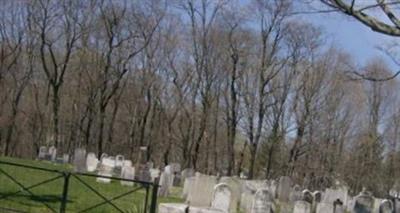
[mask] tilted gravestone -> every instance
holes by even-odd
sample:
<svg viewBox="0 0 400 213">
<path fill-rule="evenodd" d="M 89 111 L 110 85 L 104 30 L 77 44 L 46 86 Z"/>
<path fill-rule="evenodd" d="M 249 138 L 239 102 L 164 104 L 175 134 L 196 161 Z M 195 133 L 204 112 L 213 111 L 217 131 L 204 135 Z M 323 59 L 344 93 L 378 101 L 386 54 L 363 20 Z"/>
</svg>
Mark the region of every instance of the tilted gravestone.
<svg viewBox="0 0 400 213">
<path fill-rule="evenodd" d="M 293 213 L 311 213 L 311 204 L 305 201 L 295 201 L 294 206 Z"/>
<path fill-rule="evenodd" d="M 146 161 L 147 155 L 147 151 L 148 153 L 147 147 L 143 146 L 144 147 L 140 147 L 139 159 L 136 165 L 137 170 L 135 175 L 137 176 L 134 178 L 140 181 L 150 182 L 152 181 L 151 177 L 149 164 Z"/>
<path fill-rule="evenodd" d="M 355 213 L 372 213 L 373 209 L 374 202 L 374 198 L 369 193 L 364 190 L 359 194 L 359 195 L 355 197 L 355 201 L 353 211 Z"/>
<path fill-rule="evenodd" d="M 86 150 L 81 148 L 76 148 L 74 152 L 74 160 L 73 158 L 74 171 L 79 172 L 86 172 Z"/>
<path fill-rule="evenodd" d="M 285 202 L 289 201 L 289 197 L 291 189 L 292 182 L 290 178 L 291 177 L 284 176 L 279 179 L 278 191 L 277 189 L 278 199 L 281 201 Z"/>
<path fill-rule="evenodd" d="M 252 206 L 250 212 L 253 213 L 271 213 L 275 212 L 275 208 L 274 199 L 273 195 L 266 189 L 259 189 L 255 194 L 252 202 Z"/>
</svg>

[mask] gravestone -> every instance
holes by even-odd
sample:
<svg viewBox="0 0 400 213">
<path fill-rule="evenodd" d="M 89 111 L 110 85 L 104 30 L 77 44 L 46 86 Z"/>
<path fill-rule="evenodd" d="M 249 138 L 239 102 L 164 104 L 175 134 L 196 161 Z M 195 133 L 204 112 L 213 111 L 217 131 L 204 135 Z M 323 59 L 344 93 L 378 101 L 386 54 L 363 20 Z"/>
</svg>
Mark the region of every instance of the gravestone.
<svg viewBox="0 0 400 213">
<path fill-rule="evenodd" d="M 254 196 L 258 189 L 264 189 L 268 187 L 267 182 L 264 180 L 247 180 L 242 182 L 242 193 L 240 203 L 240 208 L 245 211 L 250 211 L 252 203 L 254 199 Z"/>
<path fill-rule="evenodd" d="M 270 183 L 269 190 L 270 192 L 273 196 L 275 199 L 277 196 L 277 192 L 278 184 L 276 180 L 272 180 Z"/>
<path fill-rule="evenodd" d="M 303 196 L 303 194 L 300 188 L 300 186 L 296 185 L 295 185 L 291 191 L 289 197 L 289 201 L 293 203 L 296 201 L 298 201 L 302 200 Z"/>
<path fill-rule="evenodd" d="M 317 203 L 318 203 L 322 201 L 322 193 L 319 191 L 315 191 L 313 192 L 314 202 Z"/>
<path fill-rule="evenodd" d="M 125 166 L 129 167 L 133 165 L 131 160 L 124 160 L 123 162 L 123 166 Z"/>
<path fill-rule="evenodd" d="M 316 208 L 316 213 L 334 213 L 334 208 L 333 204 L 327 203 L 317 203 Z"/>
<path fill-rule="evenodd" d="M 334 209 L 334 213 L 344 213 L 345 209 L 345 206 L 344 206 L 342 201 L 339 199 L 338 199 L 333 203 Z"/>
<path fill-rule="evenodd" d="M 367 191 L 363 190 L 359 195 L 355 197 L 355 202 L 353 212 L 356 213 L 372 213 L 374 203 L 374 199 Z"/>
<path fill-rule="evenodd" d="M 192 205 L 202 207 L 206 206 L 210 206 L 214 189 L 214 187 L 217 183 L 217 177 L 215 176 L 211 176 L 205 175 L 198 173 L 196 173 L 194 183 L 189 192 L 188 199 L 187 201 Z"/>
<path fill-rule="evenodd" d="M 311 204 L 307 202 L 303 201 L 295 201 L 294 206 L 293 213 L 311 213 Z"/>
<path fill-rule="evenodd" d="M 184 184 L 182 193 L 182 197 L 183 199 L 187 199 L 188 197 L 189 192 L 191 191 L 191 187 L 193 186 L 195 181 L 195 177 L 189 177 L 184 180 Z"/>
<path fill-rule="evenodd" d="M 386 199 L 382 201 L 379 207 L 379 213 L 393 213 L 394 209 L 394 207 L 392 201 Z"/>
<path fill-rule="evenodd" d="M 171 175 L 170 171 L 165 171 L 163 172 L 162 172 L 159 183 L 160 187 L 159 190 L 158 195 L 162 197 L 165 197 L 169 195 L 169 191 L 171 187 L 171 184 L 170 184 L 172 177 L 172 173 Z"/>
<path fill-rule="evenodd" d="M 266 189 L 259 189 L 255 194 L 252 202 L 252 206 L 250 212 L 253 213 L 271 213 L 275 212 L 275 208 L 274 199 L 273 195 Z"/>
<path fill-rule="evenodd" d="M 86 150 L 81 148 L 78 148 L 74 150 L 74 160 L 73 158 L 74 171 L 79 172 L 86 172 Z"/>
<path fill-rule="evenodd" d="M 211 208 L 217 210 L 228 213 L 228 212 L 231 213 L 230 208 L 231 197 L 232 193 L 229 186 L 228 185 L 224 183 L 219 183 L 221 184 L 216 185 L 214 189 L 213 199 L 211 204 Z"/>
<path fill-rule="evenodd" d="M 54 162 L 56 161 L 57 154 L 57 150 L 55 146 L 51 146 L 48 151 L 49 157 L 50 155 L 50 160 Z"/>
<path fill-rule="evenodd" d="M 123 165 L 124 167 L 124 161 L 125 159 L 123 155 L 117 155 L 115 158 L 115 166 L 118 168 L 122 168 Z"/>
<path fill-rule="evenodd" d="M 181 180 L 184 181 L 185 181 L 185 179 L 189 177 L 193 177 L 195 174 L 195 170 L 191 168 L 187 168 L 183 170 L 182 169 L 181 176 Z"/>
<path fill-rule="evenodd" d="M 332 203 L 336 200 L 338 199 L 342 201 L 344 205 L 346 205 L 348 201 L 348 190 L 346 187 L 342 186 L 343 187 L 338 187 L 337 189 L 333 189 L 329 188 L 325 189 L 325 191 L 322 202 L 327 203 Z"/>
<path fill-rule="evenodd" d="M 240 181 L 238 177 L 231 177 L 225 176 L 220 178 L 219 183 L 224 183 L 228 185 L 231 191 L 231 194 L 230 211 L 228 212 L 232 213 L 236 213 L 238 204 L 240 200 L 241 190 L 241 185 Z"/>
<path fill-rule="evenodd" d="M 374 198 L 373 211 L 374 212 L 379 212 L 380 204 L 382 203 L 383 199 L 378 198 Z"/>
<path fill-rule="evenodd" d="M 100 166 L 100 167 L 98 171 L 98 175 L 101 176 L 106 176 L 104 177 L 97 177 L 96 180 L 97 182 L 106 183 L 110 183 L 112 179 L 108 178 L 105 177 L 112 177 L 113 172 L 113 168 L 109 166 L 107 166 L 103 164 L 101 165 Z"/>
<path fill-rule="evenodd" d="M 158 169 L 150 169 L 151 182 L 152 181 L 153 183 L 155 179 L 160 176 L 160 170 Z"/>
<path fill-rule="evenodd" d="M 312 194 L 309 190 L 303 190 L 302 195 L 302 200 L 307 202 L 311 204 L 313 203 L 313 200 L 314 198 Z"/>
<path fill-rule="evenodd" d="M 69 154 L 63 154 L 62 162 L 65 164 L 69 163 Z"/>
<path fill-rule="evenodd" d="M 46 154 L 47 156 L 48 151 L 46 146 L 42 146 L 39 148 L 38 159 L 41 160 L 45 160 L 46 158 Z"/>
<path fill-rule="evenodd" d="M 99 162 L 97 158 L 95 153 L 91 152 L 92 153 L 88 153 L 86 160 L 86 165 L 88 173 L 89 172 L 94 172 L 97 168 Z"/>
<path fill-rule="evenodd" d="M 112 156 L 108 156 L 110 157 L 104 157 L 101 162 L 101 165 L 104 166 L 109 167 L 113 170 L 116 166 L 116 161 L 114 157 Z"/>
<path fill-rule="evenodd" d="M 140 149 L 138 161 L 136 165 L 137 169 L 136 174 L 137 172 L 135 179 L 140 180 L 138 181 L 150 182 L 152 181 L 151 177 L 149 164 L 146 162 L 147 154 L 147 147 L 143 146 L 139 148 Z"/>
<path fill-rule="evenodd" d="M 135 168 L 131 166 L 123 166 L 121 170 L 121 178 L 130 180 L 134 180 L 135 176 Z M 134 185 L 134 182 L 130 181 L 125 181 L 121 180 L 121 185 L 132 186 Z"/>
<path fill-rule="evenodd" d="M 277 189 L 278 199 L 281 201 L 285 202 L 289 201 L 289 197 L 291 189 L 292 182 L 290 178 L 291 177 L 284 176 L 279 179 L 278 191 Z"/>
</svg>

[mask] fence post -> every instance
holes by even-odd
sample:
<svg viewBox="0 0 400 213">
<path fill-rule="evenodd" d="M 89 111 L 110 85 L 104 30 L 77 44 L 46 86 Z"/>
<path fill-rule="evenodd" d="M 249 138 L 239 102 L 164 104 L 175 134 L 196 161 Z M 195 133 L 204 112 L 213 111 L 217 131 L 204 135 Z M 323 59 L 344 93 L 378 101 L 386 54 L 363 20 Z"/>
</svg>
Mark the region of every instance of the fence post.
<svg viewBox="0 0 400 213">
<path fill-rule="evenodd" d="M 69 181 L 70 175 L 72 175 L 68 172 L 64 172 L 64 182 L 62 198 L 61 203 L 60 209 L 60 213 L 65 213 L 66 211 L 66 207 L 68 195 Z"/>
<path fill-rule="evenodd" d="M 157 177 L 154 181 L 153 185 L 152 196 L 150 207 L 150 213 L 156 213 L 157 203 L 158 190 L 159 184 L 158 186 L 159 182 L 159 178 Z"/>
</svg>

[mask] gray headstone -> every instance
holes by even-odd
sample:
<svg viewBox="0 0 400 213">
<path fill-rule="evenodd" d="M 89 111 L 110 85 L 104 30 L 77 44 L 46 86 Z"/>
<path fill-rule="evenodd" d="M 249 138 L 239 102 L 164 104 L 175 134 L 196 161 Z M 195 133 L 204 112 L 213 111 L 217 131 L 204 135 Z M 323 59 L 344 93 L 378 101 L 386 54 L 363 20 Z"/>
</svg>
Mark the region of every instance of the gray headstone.
<svg viewBox="0 0 400 213">
<path fill-rule="evenodd" d="M 348 200 L 348 189 L 345 187 L 340 187 L 336 189 L 327 188 L 325 191 L 322 202 L 327 203 L 332 203 L 336 201 L 338 199 L 342 201 L 344 205 L 346 205 Z"/>
<path fill-rule="evenodd" d="M 260 189 L 255 193 L 254 198 L 252 204 L 251 211 L 249 212 L 254 213 L 271 213 L 275 212 L 275 208 L 274 199 L 273 195 L 266 189 Z"/>
<path fill-rule="evenodd" d="M 284 176 L 279 179 L 278 191 L 277 192 L 279 201 L 287 202 L 289 199 L 289 194 L 290 196 L 292 182 L 290 178 L 291 177 L 288 177 Z"/>
<path fill-rule="evenodd" d="M 85 149 L 77 148 L 74 152 L 74 160 L 73 158 L 74 171 L 79 172 L 86 172 L 86 151 Z"/>
<path fill-rule="evenodd" d="M 97 174 L 100 176 L 106 176 L 104 177 L 97 177 L 96 180 L 97 182 L 104 183 L 110 183 L 112 179 L 108 178 L 105 177 L 112 177 L 113 173 L 113 168 L 109 166 L 103 165 L 104 164 L 100 165 L 99 169 Z"/>
<path fill-rule="evenodd" d="M 319 191 L 315 191 L 313 192 L 314 202 L 317 203 L 318 203 L 322 201 L 322 193 Z"/>
</svg>

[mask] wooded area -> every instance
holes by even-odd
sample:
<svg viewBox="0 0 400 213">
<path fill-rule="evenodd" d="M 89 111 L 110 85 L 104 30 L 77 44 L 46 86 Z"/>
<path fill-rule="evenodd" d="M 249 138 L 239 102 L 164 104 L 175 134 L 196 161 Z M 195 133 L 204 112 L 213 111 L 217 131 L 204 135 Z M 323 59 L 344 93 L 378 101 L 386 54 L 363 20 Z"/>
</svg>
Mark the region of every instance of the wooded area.
<svg viewBox="0 0 400 213">
<path fill-rule="evenodd" d="M 249 178 L 272 178 L 287 175 L 313 189 L 331 185 L 336 178 L 342 180 L 358 193 L 364 185 L 375 191 L 386 191 L 394 185 L 400 172 L 399 139 L 400 135 L 399 82 L 395 79 L 384 81 L 363 81 L 355 72 L 372 77 L 383 78 L 394 74 L 379 57 L 361 65 L 352 60 L 351 54 L 327 44 L 328 40 L 321 29 L 299 19 L 293 13 L 295 8 L 291 0 L 242 1 L 182 0 L 167 1 L 157 0 L 134 1 L 90 0 L 83 1 L 65 0 L 34 0 L 29 1 L 1 1 L 0 12 L 0 151 L 4 156 L 35 157 L 41 145 L 54 145 L 63 152 L 72 153 L 75 148 L 82 147 L 97 153 L 122 154 L 136 160 L 140 146 L 148 146 L 147 159 L 159 166 L 175 161 L 204 173 L 234 175 L 246 172 Z"/>
</svg>

